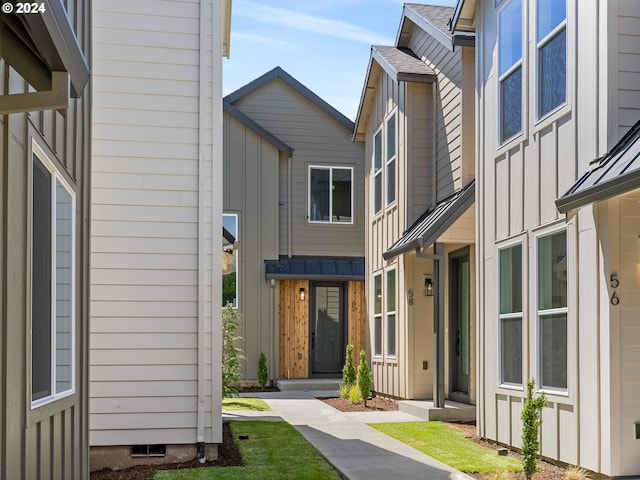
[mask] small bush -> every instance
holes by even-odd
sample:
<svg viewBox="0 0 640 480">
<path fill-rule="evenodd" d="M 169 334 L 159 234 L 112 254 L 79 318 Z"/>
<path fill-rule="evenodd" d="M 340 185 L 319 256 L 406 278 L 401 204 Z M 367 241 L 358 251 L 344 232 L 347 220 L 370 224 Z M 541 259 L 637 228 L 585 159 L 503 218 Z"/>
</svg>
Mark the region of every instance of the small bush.
<svg viewBox="0 0 640 480">
<path fill-rule="evenodd" d="M 579 466 L 573 466 L 566 470 L 565 476 L 566 480 L 586 480 L 590 478 L 587 471 Z"/>
<path fill-rule="evenodd" d="M 356 375 L 355 368 L 353 364 L 353 355 L 354 345 L 348 344 L 346 348 L 345 362 L 342 371 L 343 381 L 343 385 L 349 387 L 355 383 L 356 379 Z"/>
<path fill-rule="evenodd" d="M 512 480 L 513 478 L 513 473 L 503 468 L 501 468 L 493 472 L 488 475 L 488 480 Z"/>
<path fill-rule="evenodd" d="M 363 349 L 360 353 L 360 362 L 358 367 L 357 380 L 357 385 L 360 391 L 360 394 L 364 401 L 365 408 L 367 399 L 371 394 L 370 390 L 372 383 L 372 377 L 366 357 L 366 353 Z"/>
<path fill-rule="evenodd" d="M 240 371 L 241 367 L 241 362 L 244 358 L 241 349 L 237 346 L 237 342 L 242 339 L 236 335 L 235 332 L 239 326 L 240 317 L 236 309 L 228 302 L 222 313 L 222 328 L 223 340 L 222 363 L 222 383 L 223 397 L 229 397 L 238 396 L 238 391 L 240 387 L 240 380 L 242 376 Z"/>
<path fill-rule="evenodd" d="M 539 436 L 542 423 L 541 415 L 542 409 L 546 404 L 546 398 L 543 392 L 538 398 L 533 398 L 533 393 L 535 386 L 535 380 L 532 378 L 527 381 L 527 396 L 524 403 L 521 418 L 523 423 L 522 436 L 523 472 L 527 480 L 530 480 L 533 475 L 538 469 L 538 459 L 540 447 Z"/>
<path fill-rule="evenodd" d="M 350 386 L 343 383 L 343 384 L 340 385 L 340 398 L 345 399 L 349 397 Z"/>
<path fill-rule="evenodd" d="M 261 352 L 259 356 L 258 363 L 258 371 L 257 369 L 258 382 L 261 388 L 265 388 L 268 381 L 268 373 L 267 360 L 264 352 Z"/>
<path fill-rule="evenodd" d="M 358 404 L 362 401 L 362 397 L 358 385 L 352 385 L 349 389 L 348 397 L 351 404 Z"/>
</svg>

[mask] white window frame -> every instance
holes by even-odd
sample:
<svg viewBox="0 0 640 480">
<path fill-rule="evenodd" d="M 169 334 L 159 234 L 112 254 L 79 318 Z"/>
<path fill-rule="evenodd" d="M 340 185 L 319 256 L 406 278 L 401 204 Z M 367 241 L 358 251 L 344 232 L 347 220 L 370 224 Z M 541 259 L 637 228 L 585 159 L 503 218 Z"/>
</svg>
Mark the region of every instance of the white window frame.
<svg viewBox="0 0 640 480">
<path fill-rule="evenodd" d="M 521 14 L 522 22 L 521 26 L 522 30 L 521 37 L 520 58 L 516 62 L 506 69 L 504 73 L 500 74 L 500 17 L 503 11 L 511 4 L 513 0 L 509 0 L 504 2 L 498 13 L 498 17 L 497 52 L 498 52 L 496 61 L 498 76 L 497 94 L 498 98 L 498 113 L 497 118 L 498 126 L 497 130 L 498 134 L 498 145 L 500 146 L 508 143 L 513 139 L 522 134 L 524 125 L 524 83 L 525 79 L 524 64 L 524 27 L 525 9 L 527 0 L 521 0 Z M 502 91 L 503 82 L 514 73 L 517 69 L 521 69 L 521 84 L 520 107 L 520 130 L 507 137 L 503 138 L 503 111 L 504 105 Z"/>
<path fill-rule="evenodd" d="M 33 192 L 33 172 L 35 157 L 51 175 L 51 230 L 51 336 L 50 383 L 51 393 L 47 396 L 34 400 L 33 395 L 32 359 L 33 355 L 33 331 L 32 327 L 33 317 L 30 318 L 30 348 L 29 367 L 30 388 L 29 392 L 32 410 L 70 396 L 76 394 L 76 257 L 77 253 L 76 244 L 77 227 L 76 222 L 76 193 L 42 148 L 32 138 L 31 149 L 29 158 L 31 171 L 30 187 Z M 62 186 L 71 197 L 71 245 L 70 286 L 71 293 L 70 306 L 71 340 L 70 353 L 71 361 L 71 388 L 60 392 L 56 392 L 57 374 L 57 361 L 56 357 L 57 349 L 57 321 L 56 312 L 57 288 L 56 280 L 56 181 Z M 33 259 L 33 227 L 31 222 L 30 231 L 30 259 Z M 30 283 L 29 305 L 33 305 L 32 277 Z M 34 205 L 30 199 L 30 208 L 32 218 Z M 33 270 L 31 265 L 31 275 L 33 278 Z M 29 312 L 32 316 L 32 306 Z"/>
<path fill-rule="evenodd" d="M 383 211 L 384 199 L 384 181 L 383 172 L 385 163 L 384 160 L 385 153 L 384 130 L 384 122 L 373 135 L 372 152 L 372 187 L 371 206 L 374 217 Z M 376 171 L 376 137 L 380 136 L 380 166 Z M 376 192 L 377 194 L 376 183 L 377 177 L 380 177 L 380 208 L 376 209 Z"/>
<path fill-rule="evenodd" d="M 372 307 L 374 323 L 373 324 L 373 344 L 372 349 L 373 353 L 372 357 L 379 358 L 383 357 L 384 345 L 384 324 L 383 320 L 384 304 L 384 292 L 383 271 L 378 272 L 373 274 L 373 284 L 372 288 L 373 292 L 372 299 L 373 297 L 373 303 Z M 378 293 L 380 296 L 380 312 L 376 313 L 375 306 L 376 300 Z M 380 277 L 380 292 L 376 292 L 376 278 Z M 380 321 L 380 329 L 379 334 L 376 330 L 376 321 Z M 380 351 L 376 351 L 376 347 L 379 341 Z"/>
<path fill-rule="evenodd" d="M 397 268 L 393 267 L 385 270 L 384 274 L 383 291 L 384 291 L 383 298 L 384 301 L 383 305 L 384 317 L 383 334 L 385 339 L 384 346 L 385 358 L 397 359 L 397 355 L 398 335 L 397 336 L 398 328 L 397 308 L 398 304 L 398 283 Z M 395 310 L 389 310 L 389 284 L 388 279 L 390 273 L 393 273 L 394 279 L 394 293 L 393 291 Z M 392 314 L 394 318 L 394 341 L 393 347 L 390 342 L 389 327 L 389 318 Z M 390 353 L 392 346 L 393 348 L 393 353 Z"/>
<path fill-rule="evenodd" d="M 569 290 L 567 287 L 567 306 L 547 309 L 540 310 L 540 291 L 539 284 L 540 280 L 539 261 L 539 243 L 540 239 L 558 234 L 564 232 L 566 241 L 567 283 L 569 285 L 569 231 L 567 226 L 563 226 L 559 228 L 546 229 L 535 234 L 534 254 L 535 284 L 535 301 L 536 335 L 537 339 L 536 346 L 536 356 L 537 360 L 536 365 L 536 380 L 538 390 L 552 394 L 564 396 L 569 396 L 570 374 L 570 349 L 569 306 L 570 301 L 569 294 Z M 564 388 L 543 385 L 542 368 L 542 337 L 541 333 L 542 325 L 541 318 L 547 316 L 557 315 L 562 313 L 565 317 L 566 327 L 566 343 L 565 347 L 566 359 L 566 380 L 567 386 Z"/>
<path fill-rule="evenodd" d="M 536 84 L 535 93 L 535 100 L 536 118 L 540 121 L 552 115 L 568 103 L 568 83 L 569 79 L 568 70 L 568 40 L 566 36 L 567 18 L 567 9 L 566 0 L 561 0 L 565 2 L 565 15 L 564 20 L 555 27 L 544 37 L 539 42 L 537 36 L 538 14 L 538 0 L 536 0 L 534 9 L 536 21 L 533 34 L 536 41 L 536 52 L 535 57 L 536 65 L 535 80 Z M 543 114 L 541 111 L 542 91 L 540 68 L 541 63 L 540 58 L 542 49 L 560 34 L 563 29 L 565 32 L 565 100 L 552 108 L 547 112 Z"/>
<path fill-rule="evenodd" d="M 525 337 L 526 333 L 524 321 L 524 312 L 526 309 L 526 299 L 525 284 L 526 274 L 525 270 L 526 264 L 526 253 L 525 242 L 523 238 L 518 238 L 517 240 L 502 244 L 497 249 L 498 253 L 497 258 L 498 265 L 497 272 L 498 283 L 497 294 L 498 327 L 498 357 L 497 361 L 498 369 L 498 383 L 501 388 L 513 389 L 522 391 L 524 387 L 523 385 L 525 365 Z M 520 312 L 504 313 L 500 312 L 501 299 L 500 278 L 501 265 L 500 264 L 500 255 L 503 250 L 507 250 L 520 245 L 521 251 L 521 283 L 522 287 L 521 294 L 521 306 L 522 310 Z M 521 383 L 503 382 L 502 359 L 502 328 L 503 320 L 510 320 L 512 319 L 519 319 L 521 323 L 521 332 L 522 338 L 520 347 L 521 351 Z"/>
<path fill-rule="evenodd" d="M 231 305 L 235 310 L 239 309 L 240 301 L 240 284 L 239 280 L 240 274 L 240 251 L 239 249 L 234 252 L 235 258 L 236 272 L 236 290 L 236 300 L 235 305 Z M 240 235 L 240 214 L 236 212 L 229 212 L 225 211 L 223 214 L 223 227 L 224 225 L 224 216 L 235 217 L 236 226 L 236 230 L 235 235 L 236 241 L 239 241 Z M 225 308 L 226 305 L 221 305 L 221 308 Z"/>
<path fill-rule="evenodd" d="M 391 113 L 390 113 L 384 123 L 383 148 L 383 154 L 385 170 L 384 193 L 386 209 L 396 203 L 397 199 L 397 174 L 398 130 L 398 117 L 395 110 Z M 394 151 L 392 156 L 388 157 L 389 124 L 393 123 L 394 137 Z M 394 181 L 392 185 L 389 180 L 389 172 L 390 168 L 394 168 Z M 393 185 L 393 199 L 389 201 L 389 189 Z"/>
<path fill-rule="evenodd" d="M 354 223 L 354 213 L 355 209 L 354 200 L 354 169 L 352 166 L 328 165 L 308 165 L 308 180 L 307 184 L 308 190 L 308 209 L 307 214 L 309 223 L 316 224 L 351 225 Z M 333 169 L 350 170 L 350 194 L 351 220 L 347 222 L 343 221 L 333 221 L 333 197 L 332 193 L 333 179 Z M 312 170 L 329 170 L 329 183 L 330 187 L 329 196 L 329 220 L 312 220 L 311 174 Z"/>
</svg>

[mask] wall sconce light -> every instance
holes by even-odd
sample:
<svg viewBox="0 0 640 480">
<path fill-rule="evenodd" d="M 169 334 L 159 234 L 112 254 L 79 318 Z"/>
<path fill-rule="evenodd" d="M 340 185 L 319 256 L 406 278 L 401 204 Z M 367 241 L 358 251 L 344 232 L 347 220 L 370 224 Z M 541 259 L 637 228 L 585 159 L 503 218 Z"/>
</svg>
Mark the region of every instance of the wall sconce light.
<svg viewBox="0 0 640 480">
<path fill-rule="evenodd" d="M 306 294 L 304 286 L 299 289 L 299 296 L 301 301 L 304 301 L 305 299 Z"/>
<path fill-rule="evenodd" d="M 424 291 L 424 295 L 427 296 L 433 296 L 434 294 L 434 286 L 432 278 L 428 277 L 425 277 Z"/>
</svg>

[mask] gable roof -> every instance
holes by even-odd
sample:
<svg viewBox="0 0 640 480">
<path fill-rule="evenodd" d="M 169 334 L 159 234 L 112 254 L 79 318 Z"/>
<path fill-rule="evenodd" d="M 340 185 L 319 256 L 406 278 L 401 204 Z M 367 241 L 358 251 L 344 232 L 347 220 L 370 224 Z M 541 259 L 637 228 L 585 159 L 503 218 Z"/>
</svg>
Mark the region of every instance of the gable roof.
<svg viewBox="0 0 640 480">
<path fill-rule="evenodd" d="M 396 39 L 396 46 L 408 46 L 408 41 L 412 28 L 412 24 L 416 25 L 447 48 L 453 50 L 452 34 L 448 26 L 451 18 L 454 12 L 454 8 L 433 5 L 415 4 L 408 3 L 404 5 L 400 24 Z"/>
<path fill-rule="evenodd" d="M 590 170 L 583 174 L 563 196 L 556 200 L 556 206 L 561 214 L 594 202 L 600 201 L 640 188 L 640 121 L 638 121 L 606 155 L 593 161 Z"/>
<path fill-rule="evenodd" d="M 468 184 L 468 185 L 429 209 L 410 227 L 403 234 L 383 255 L 384 260 L 388 260 L 409 251 L 421 248 L 426 249 L 434 243 L 474 203 L 475 199 L 475 179 Z"/>
<path fill-rule="evenodd" d="M 475 32 L 476 22 L 475 14 L 476 4 L 476 0 L 458 0 L 456 7 L 449 26 L 451 31 Z"/>
<path fill-rule="evenodd" d="M 293 77 L 280 67 L 278 66 L 223 98 L 231 104 L 275 79 L 279 79 L 283 81 L 298 92 L 335 119 L 346 128 L 352 131 L 354 127 L 354 123 L 344 115 L 321 98 Z"/>
<path fill-rule="evenodd" d="M 275 147 L 288 156 L 292 156 L 294 149 L 267 130 L 226 100 L 223 100 L 223 110 L 228 113 L 237 120 L 258 135 L 270 143 Z"/>
</svg>

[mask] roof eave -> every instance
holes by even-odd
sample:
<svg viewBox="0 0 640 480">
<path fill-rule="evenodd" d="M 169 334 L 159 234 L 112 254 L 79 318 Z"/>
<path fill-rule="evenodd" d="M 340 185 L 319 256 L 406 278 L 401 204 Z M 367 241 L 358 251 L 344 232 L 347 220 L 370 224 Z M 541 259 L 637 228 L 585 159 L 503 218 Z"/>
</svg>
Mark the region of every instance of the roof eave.
<svg viewBox="0 0 640 480">
<path fill-rule="evenodd" d="M 222 53 L 223 57 L 228 58 L 230 57 L 230 38 L 231 22 L 232 4 L 232 0 L 224 0 L 222 5 L 223 9 L 222 22 L 223 20 L 222 31 Z"/>
<path fill-rule="evenodd" d="M 631 191 L 640 188 L 640 170 L 635 170 L 621 177 L 618 177 L 607 182 L 587 189 L 578 193 L 566 195 L 557 199 L 555 203 L 560 213 L 566 213 L 592 203 L 605 200 Z"/>
<path fill-rule="evenodd" d="M 450 23 L 450 31 L 460 31 L 475 32 L 475 18 L 474 18 L 477 0 L 459 0 L 454 10 L 454 13 Z"/>
<path fill-rule="evenodd" d="M 364 141 L 366 136 L 362 122 L 363 119 L 369 111 L 372 99 L 372 95 L 375 88 L 372 84 L 372 78 L 371 78 L 373 66 L 373 48 L 368 65 L 364 83 L 357 112 L 352 135 L 352 141 Z"/>
<path fill-rule="evenodd" d="M 452 36 L 452 44 L 454 47 L 458 46 L 465 47 L 475 47 L 476 43 L 476 39 L 475 35 L 472 35 L 457 33 Z"/>
<path fill-rule="evenodd" d="M 453 47 L 450 36 L 443 32 L 437 27 L 413 10 L 409 5 L 405 4 L 403 7 L 403 13 L 399 31 L 398 32 L 396 40 L 396 46 L 407 46 L 405 45 L 400 45 L 401 37 L 405 20 L 406 19 L 410 20 L 448 49 L 453 51 Z"/>
</svg>

